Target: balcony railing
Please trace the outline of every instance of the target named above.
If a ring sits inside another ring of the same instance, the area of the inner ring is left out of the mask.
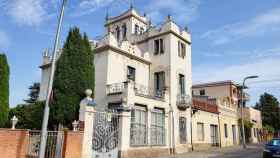
[[[190,105],[191,103],[191,99],[189,95],[183,94],[179,94],[177,95],[177,99],[176,103],[178,108],[183,110],[187,109]]]
[[[134,85],[135,95],[146,97],[157,99],[157,98],[159,99],[163,99],[164,97],[164,90],[156,90],[146,86],[138,84],[136,84]]]
[[[107,95],[119,94],[123,92],[125,87],[125,84],[124,86],[125,83],[113,83],[115,84],[111,84],[107,85],[107,87],[106,91]]]

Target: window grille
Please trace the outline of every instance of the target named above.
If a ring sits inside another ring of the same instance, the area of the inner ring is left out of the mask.
[[[151,145],[165,145],[165,123],[164,110],[160,109],[154,109],[152,112],[151,117],[152,115],[151,126]]]

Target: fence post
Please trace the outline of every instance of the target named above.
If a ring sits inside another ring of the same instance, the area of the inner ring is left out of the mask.
[[[93,125],[95,113],[95,111],[94,107],[90,106],[86,106],[85,109],[84,127],[84,132],[82,148],[82,158],[91,158],[93,150],[92,149],[92,145],[93,129]]]

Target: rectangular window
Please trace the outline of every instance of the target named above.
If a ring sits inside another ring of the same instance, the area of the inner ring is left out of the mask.
[[[180,140],[180,144],[186,144],[187,142],[187,126],[186,128],[187,123],[187,119],[184,117],[180,117],[179,120],[179,128]]]
[[[156,108],[152,111],[151,116],[152,117],[151,124],[151,145],[164,145],[165,143],[165,117],[164,110]]]
[[[144,28],[142,26],[140,29],[140,34],[143,34],[144,32]]]
[[[154,82],[155,94],[157,96],[162,97],[165,85],[165,73],[163,72],[156,72],[154,75],[154,80],[155,84]]]
[[[205,90],[203,89],[199,91],[200,95],[203,96],[205,95]]]
[[[228,133],[227,124],[224,124],[224,133],[226,139],[228,137]]]
[[[182,58],[185,58],[186,52],[186,45],[180,41],[178,41],[178,56]]]
[[[185,76],[181,74],[179,74],[179,86],[180,94],[183,95],[185,94]]]
[[[136,72],[135,68],[134,68],[130,66],[128,66],[127,69],[127,79],[130,80],[135,81],[135,72]]]
[[[198,141],[204,141],[204,124],[202,123],[197,123],[197,137]]]
[[[159,53],[162,54],[164,53],[164,40],[162,39],[156,39],[158,40],[154,40],[154,55],[158,55]]]
[[[122,32],[123,34],[122,37],[124,41],[126,38],[127,32],[127,28],[126,24],[123,24],[122,27]]]
[[[147,125],[147,109],[145,106],[139,105],[136,104],[134,109],[131,112],[131,121],[130,138],[130,145],[133,146],[144,146],[148,144],[147,138],[148,134]]]
[[[139,27],[136,23],[135,28],[134,34],[135,32],[135,34],[139,34]]]

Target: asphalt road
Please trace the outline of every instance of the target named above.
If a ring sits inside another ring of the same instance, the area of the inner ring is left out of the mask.
[[[236,147],[230,147],[226,148],[209,150],[207,151],[191,152],[174,156],[166,157],[164,158],[262,158],[263,145],[259,144],[255,144],[253,145],[248,145],[246,149],[244,149],[240,146]]]

